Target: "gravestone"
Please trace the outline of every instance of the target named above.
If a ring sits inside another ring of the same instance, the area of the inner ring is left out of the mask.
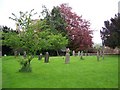
[[[87,53],[85,53],[85,56],[87,56]]]
[[[99,50],[97,50],[97,61],[99,61]]]
[[[100,57],[102,57],[102,50],[100,50]]]
[[[102,52],[102,58],[104,61],[104,49]]]
[[[17,57],[17,51],[15,51],[14,54],[15,57]]]
[[[42,54],[41,52],[39,56],[38,54],[38,60],[41,60],[42,58]]]
[[[81,55],[80,59],[84,60],[83,59],[83,51],[81,51]]]
[[[66,51],[65,64],[68,64],[70,61],[70,56],[69,52],[70,52],[69,48],[67,48]]]
[[[24,51],[23,57],[26,58],[26,51]]]
[[[75,52],[74,49],[72,53],[73,55],[74,56],[75,56]]]
[[[80,56],[80,51],[78,51],[78,56]]]
[[[46,51],[44,63],[48,63],[49,61],[49,53],[47,52]]]

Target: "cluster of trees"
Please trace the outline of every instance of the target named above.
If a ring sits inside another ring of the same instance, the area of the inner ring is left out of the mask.
[[[57,55],[59,50],[63,48],[68,47],[72,50],[76,50],[76,51],[80,50],[84,50],[90,48],[92,45],[93,44],[92,39],[92,32],[90,29],[90,22],[84,19],[81,18],[83,17],[76,15],[78,14],[71,12],[72,8],[70,7],[66,4],[62,4],[59,6],[53,7],[53,8],[51,11],[51,12],[44,6],[43,5],[43,10],[41,13],[44,18],[42,20],[41,18],[36,20],[37,21],[32,20],[32,16],[33,16],[38,13],[35,12],[34,14],[34,9],[29,12],[25,12],[25,13],[21,11],[19,12],[20,16],[18,18],[13,12],[12,15],[14,16],[9,18],[13,20],[16,22],[16,23],[18,27],[16,30],[11,32],[12,31],[4,32],[3,30],[3,45],[6,45],[11,47],[14,51],[18,51],[22,49],[26,51],[30,54],[36,54],[37,51],[46,50],[53,50],[57,51]],[[3,29],[4,31],[4,28]]]
[[[11,19],[15,20],[19,26],[20,27],[22,28],[22,31],[18,30],[16,31],[19,33],[13,32],[4,33],[4,37],[3,44],[4,45],[10,46],[14,51],[18,51],[22,49],[24,49],[29,54],[36,54],[37,51],[41,51],[41,49],[53,49],[57,50],[67,45],[68,41],[66,37],[61,35],[62,34],[58,33],[54,34],[55,33],[50,32],[49,26],[46,25],[45,20],[38,20],[36,23],[32,22],[31,15],[31,14],[33,10],[29,13],[29,14],[21,12],[20,13],[20,17],[18,18],[19,17],[11,18]],[[41,24],[44,26],[39,26]],[[41,27],[46,26],[43,28]],[[13,14],[14,16],[16,15],[14,14]]]
[[[102,27],[102,30],[100,30],[101,38],[103,42],[103,45],[113,48],[113,49],[117,47],[118,48],[120,48],[120,13],[116,14],[114,18],[112,18],[108,21],[109,20],[105,21],[104,22],[105,27]]]

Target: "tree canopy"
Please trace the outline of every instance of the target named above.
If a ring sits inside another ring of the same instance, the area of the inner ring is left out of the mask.
[[[85,50],[91,47],[93,43],[92,40],[92,30],[90,30],[90,22],[85,19],[82,19],[82,16],[78,16],[76,13],[72,12],[72,8],[67,5],[69,4],[62,4],[59,6],[60,12],[62,16],[65,20],[67,24],[66,28],[67,34],[69,38],[70,44],[69,42],[69,47],[74,50],[78,51],[79,50]]]
[[[93,44],[92,39],[92,31],[90,28],[90,22],[73,12],[72,13],[72,8],[70,7],[66,4],[61,4],[60,6],[52,7],[54,8],[50,11],[44,6],[43,5],[43,10],[41,13],[43,16],[43,18],[41,18],[34,20],[31,18],[37,13],[34,13],[34,9],[32,9],[29,13],[28,11],[24,12],[20,11],[19,14],[20,14],[19,17],[12,13],[13,17],[8,17],[11,19],[15,21],[18,27],[16,30],[17,33],[7,33],[5,36],[5,40],[3,41],[7,44],[6,45],[10,46],[16,50],[20,48],[21,48],[27,51],[35,54],[35,52],[40,51],[43,49],[48,50],[52,50],[50,49],[56,50],[60,50],[66,46],[73,50],[77,50],[76,51],[89,49],[92,45]],[[13,44],[14,42],[14,46]]]
[[[120,13],[119,13],[114,16],[116,17],[109,19],[111,20],[104,21],[104,26],[106,27],[102,27],[102,30],[100,30],[101,38],[103,40],[103,44],[106,46],[108,46],[112,48],[118,47],[119,49],[120,47]]]

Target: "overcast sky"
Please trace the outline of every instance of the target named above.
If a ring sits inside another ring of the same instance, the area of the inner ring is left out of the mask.
[[[0,0],[0,25],[7,25],[7,26],[12,28],[15,29],[15,22],[9,19],[10,16],[12,16],[11,13],[19,14],[17,13],[20,11],[30,11],[31,9],[35,9],[36,12],[40,13],[42,10],[42,5],[46,5],[47,8],[51,10],[53,6],[55,6],[59,5],[63,3],[68,3],[71,8],[72,6],[72,11],[76,13],[80,16],[82,15],[83,17],[83,19],[89,20],[91,24],[91,28],[92,30],[96,30],[93,35],[93,42],[96,43],[101,43],[100,35],[99,31],[104,25],[104,21],[106,20],[110,20],[111,17],[115,17],[114,16],[118,11],[118,1],[120,0]]]

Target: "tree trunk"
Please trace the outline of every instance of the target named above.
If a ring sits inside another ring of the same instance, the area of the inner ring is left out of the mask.
[[[58,50],[56,50],[57,54],[58,57],[59,55],[59,54]]]

